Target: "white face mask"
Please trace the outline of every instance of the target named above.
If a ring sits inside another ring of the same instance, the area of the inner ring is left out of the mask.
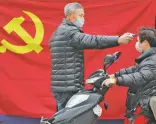
[[[135,47],[138,52],[143,53],[143,49],[140,47],[139,42],[136,42]]]
[[[84,22],[84,18],[78,18],[74,23],[76,26],[81,28],[82,26],[83,28]]]

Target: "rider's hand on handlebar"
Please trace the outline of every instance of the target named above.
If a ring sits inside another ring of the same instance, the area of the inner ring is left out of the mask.
[[[112,74],[108,76],[111,78],[115,78],[115,74]]]
[[[108,87],[112,87],[113,86],[117,83],[117,79],[115,78],[108,78],[110,79],[105,79],[107,80],[103,81],[102,86],[105,85]]]

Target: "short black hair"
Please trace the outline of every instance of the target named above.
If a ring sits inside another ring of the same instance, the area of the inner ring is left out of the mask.
[[[139,29],[139,35],[140,41],[141,43],[146,40],[147,40],[150,45],[150,47],[156,47],[156,29],[152,28],[147,28],[143,27]]]

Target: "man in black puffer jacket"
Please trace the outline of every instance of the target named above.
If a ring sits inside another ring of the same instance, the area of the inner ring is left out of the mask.
[[[83,50],[86,49],[101,49],[114,47],[119,45],[120,44],[126,44],[130,42],[133,38],[131,33],[126,33],[120,37],[116,36],[97,36],[93,35],[85,34],[81,29],[84,23],[84,10],[82,6],[78,3],[71,3],[66,5],[64,9],[66,18],[63,20],[62,24],[60,24],[54,33],[50,41],[50,50],[52,58],[52,63],[51,84],[51,88],[53,92],[56,99],[57,105],[57,110],[63,109],[65,105],[72,95],[76,93],[78,91],[83,88],[84,83],[83,78],[84,80],[84,54]]]
[[[103,82],[103,86],[104,84],[107,86],[108,86],[116,84],[120,86],[124,86],[129,88],[128,94],[127,105],[127,111],[126,116],[129,118],[128,116],[132,116],[130,115],[134,113],[129,113],[131,112],[130,110],[136,108],[134,108],[136,104],[134,103],[138,103],[140,104],[142,108],[148,107],[149,100],[152,95],[152,93],[155,94],[155,89],[152,90],[147,88],[147,90],[145,94],[143,93],[146,91],[143,91],[145,86],[147,87],[147,85],[155,81],[156,82],[156,30],[151,28],[141,28],[139,31],[139,35],[137,38],[138,41],[136,43],[136,50],[142,53],[141,56],[140,56],[135,60],[137,65],[128,68],[122,69],[118,72],[112,75],[109,76],[112,77],[108,79]],[[140,99],[136,99],[140,97],[144,97]],[[152,124],[154,124],[156,123],[154,120],[155,123]],[[155,84],[156,87],[156,83]]]

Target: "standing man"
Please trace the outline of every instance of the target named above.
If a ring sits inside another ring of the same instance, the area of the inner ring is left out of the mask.
[[[120,44],[126,44],[130,42],[133,38],[131,34],[130,33],[126,33],[121,36],[122,37],[116,36],[99,36],[91,35],[84,33],[81,29],[84,23],[84,8],[78,3],[70,3],[65,6],[64,11],[65,17],[54,33],[50,41],[50,50],[52,58],[52,63],[51,84],[51,88],[53,92],[56,99],[57,105],[57,111],[58,111],[65,107],[65,106],[67,102],[71,97],[74,94],[84,87],[84,83],[84,53],[83,49],[102,49],[114,47],[119,45]]]

